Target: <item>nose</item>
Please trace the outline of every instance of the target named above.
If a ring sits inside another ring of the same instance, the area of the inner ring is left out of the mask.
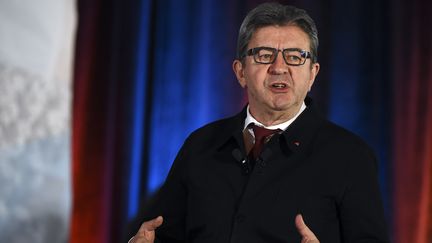
[[[279,51],[274,62],[269,66],[269,70],[268,70],[270,74],[278,75],[281,74],[286,74],[288,71],[288,66],[283,58],[283,54]]]

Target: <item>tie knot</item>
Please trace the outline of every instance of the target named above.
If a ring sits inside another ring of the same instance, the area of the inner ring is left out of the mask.
[[[255,141],[261,141],[269,136],[274,134],[282,130],[278,129],[267,129],[263,127],[258,126],[254,124],[253,123],[252,128],[254,133],[255,139]]]
[[[259,156],[264,145],[271,137],[274,134],[281,131],[280,129],[267,129],[263,127],[258,126],[254,124],[251,124],[251,127],[253,130],[255,138],[255,143],[250,152],[250,154],[254,160]]]

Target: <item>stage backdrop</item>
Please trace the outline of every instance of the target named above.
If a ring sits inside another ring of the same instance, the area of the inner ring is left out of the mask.
[[[38,1],[22,0],[20,1],[0,1],[0,242],[17,243],[32,242],[36,243],[57,242],[67,242],[69,237],[69,216],[71,201],[70,178],[70,132],[72,61],[75,38],[76,16],[74,0],[44,0]]]
[[[238,112],[245,103],[244,95],[231,70],[231,63],[235,56],[236,36],[241,21],[249,10],[264,1],[198,0],[180,1],[174,0],[79,0],[79,19],[75,66],[73,117],[73,212],[70,242],[125,242],[138,227],[140,222],[139,209],[163,181],[179,147],[190,132],[206,123]],[[321,69],[311,94],[328,118],[360,135],[374,148],[379,158],[380,184],[391,237],[395,243],[427,242],[431,237],[431,182],[430,178],[432,157],[432,115],[431,32],[426,30],[432,25],[429,0],[396,1],[332,0],[328,1],[308,0],[304,1],[280,1],[307,9],[317,23],[320,38],[319,57]]]

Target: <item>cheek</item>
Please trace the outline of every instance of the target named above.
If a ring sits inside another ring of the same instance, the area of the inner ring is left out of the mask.
[[[292,73],[292,78],[294,82],[294,86],[297,92],[299,92],[308,91],[312,85],[311,76],[310,72],[309,72],[303,71],[305,72]]]
[[[263,86],[266,77],[266,73],[264,70],[256,69],[252,69],[248,71],[250,72],[245,73],[245,77],[247,86],[252,87],[259,87]]]

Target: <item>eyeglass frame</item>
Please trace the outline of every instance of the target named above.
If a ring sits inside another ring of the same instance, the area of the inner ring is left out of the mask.
[[[297,48],[294,48],[278,49],[270,47],[256,47],[248,50],[247,50],[246,54],[243,55],[243,57],[249,56],[253,56],[253,58],[256,63],[263,64],[273,64],[276,60],[278,56],[279,52],[281,52],[284,60],[287,65],[294,66],[299,66],[304,65],[307,59],[311,59],[312,61],[312,57],[311,52]],[[286,60],[286,56],[282,53],[286,51],[298,51],[303,59],[305,60],[301,63],[299,64],[294,64],[290,63]],[[256,60],[255,55],[259,50],[268,50],[273,52],[273,56],[274,54],[275,56],[272,62],[261,62]]]

